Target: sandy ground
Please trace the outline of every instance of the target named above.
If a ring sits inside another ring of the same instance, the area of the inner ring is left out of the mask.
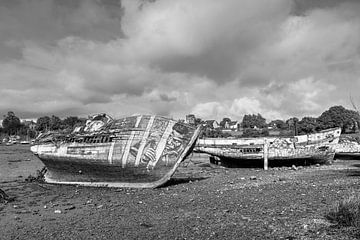
[[[42,167],[41,162],[29,152],[29,146],[0,146],[0,188],[11,196],[16,197],[15,201],[7,203],[0,203],[0,239],[360,239],[360,230],[353,228],[341,228],[327,221],[325,215],[335,202],[360,191],[360,160],[338,160],[331,166],[318,166],[299,167],[295,170],[290,167],[274,167],[265,172],[260,168],[227,168],[209,163],[207,157],[197,154],[192,155],[190,159],[184,162],[167,185],[157,189],[123,189],[91,188],[49,184],[25,181],[26,177]]]

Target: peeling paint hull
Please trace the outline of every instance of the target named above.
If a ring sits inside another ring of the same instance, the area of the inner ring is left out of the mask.
[[[292,137],[265,137],[253,138],[231,139],[200,139],[195,147],[194,151],[204,153],[206,153],[219,158],[233,159],[234,161],[249,160],[264,159],[264,144],[268,144],[268,150],[267,154],[268,160],[287,160],[308,159],[318,163],[325,163],[333,160],[335,153],[335,148],[339,140],[341,130],[337,128],[327,130],[317,133],[305,135],[301,135]]]
[[[68,184],[73,184],[87,186],[143,188],[153,188],[165,184],[171,177],[179,165],[191,152],[199,135],[200,130],[186,124],[162,117],[146,115],[137,116],[114,120],[95,131],[72,134],[58,137],[56,142],[39,142],[35,145],[31,149],[45,165],[47,169],[44,180],[49,183]]]
[[[336,151],[335,158],[346,159],[352,158],[359,159],[360,157],[360,144],[354,139],[346,137],[342,138],[341,138],[337,146],[336,147]]]

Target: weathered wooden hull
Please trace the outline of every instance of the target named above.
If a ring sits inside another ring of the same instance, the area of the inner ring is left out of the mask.
[[[64,142],[46,143],[34,145],[31,149],[47,167],[45,181],[50,183],[73,184],[88,186],[127,187],[137,187],[141,188],[161,186],[168,181],[178,166],[192,150],[201,130],[179,122],[169,119],[157,116],[142,115],[115,120],[108,126],[99,131],[86,134],[79,134],[68,137]],[[76,139],[72,143],[70,139]]]
[[[334,158],[335,151],[335,147],[338,142],[341,131],[340,129],[331,129],[319,133],[289,137],[270,137],[254,138],[232,139],[199,139],[195,149],[195,151],[205,153],[222,158],[238,160],[264,159],[266,153],[268,160],[285,160],[310,159],[317,163],[328,162]],[[265,150],[265,144],[267,144],[267,150],[265,154]]]
[[[360,158],[360,145],[355,139],[347,138],[342,138],[344,139],[340,139],[340,140],[336,147],[335,152],[335,158]]]

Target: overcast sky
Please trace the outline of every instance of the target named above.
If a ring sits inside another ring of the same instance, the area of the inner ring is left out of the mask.
[[[122,1],[110,0],[84,1],[46,0],[0,0],[0,113],[5,114],[9,109],[22,118],[34,118],[52,114],[62,117],[73,115],[83,116],[104,111],[115,117],[149,113],[181,118],[190,112],[201,118],[221,120],[224,116],[240,121],[244,114],[261,113],[267,120],[292,117],[317,116],[333,105],[342,105],[351,109],[349,98],[351,93],[356,103],[360,104],[360,1],[312,0],[194,0]]]

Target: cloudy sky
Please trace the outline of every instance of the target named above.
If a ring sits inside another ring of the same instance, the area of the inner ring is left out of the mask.
[[[348,97],[351,93],[356,103],[360,104],[360,1],[310,0],[180,0],[135,1],[99,0],[90,1],[42,0],[0,0],[0,113],[4,114],[11,109],[20,118],[34,118],[52,114],[62,117],[72,115],[85,116],[99,112],[105,112],[116,117],[147,113],[183,118],[188,112],[204,119],[221,119],[225,117],[241,120],[244,114],[260,113],[267,119],[286,119],[292,116],[317,116],[334,104],[352,108]]]

